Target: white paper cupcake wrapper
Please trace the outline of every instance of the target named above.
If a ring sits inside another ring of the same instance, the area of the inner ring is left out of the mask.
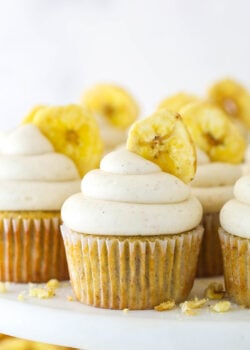
[[[197,277],[209,277],[221,275],[223,274],[223,262],[221,249],[218,231],[220,223],[219,222],[219,213],[209,213],[203,215],[202,224],[204,228],[204,233],[201,246],[198,262]]]
[[[166,300],[174,299],[177,303],[186,299],[193,285],[197,266],[197,261],[203,229],[199,227],[190,232],[177,235],[168,235],[152,237],[131,237],[87,235],[73,232],[63,225],[62,229],[71,280],[77,299],[86,304],[104,308],[119,309],[149,309]]]
[[[228,295],[235,301],[240,304],[250,308],[250,240],[233,235],[228,233],[221,228],[220,227],[219,233],[222,249],[223,256],[225,284]]]
[[[68,279],[68,272],[64,246],[60,231],[60,220],[57,216],[52,218],[38,219],[6,218],[0,220],[0,281],[6,281],[22,283],[31,282],[45,282],[52,278],[60,280],[64,280]]]

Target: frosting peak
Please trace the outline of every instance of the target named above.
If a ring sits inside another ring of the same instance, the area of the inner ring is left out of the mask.
[[[47,138],[45,137],[35,125],[29,124],[25,124],[15,129],[10,133],[9,133],[3,138],[1,146],[1,153],[7,155],[35,155],[53,152],[54,148]]]
[[[141,157],[140,156],[125,149],[119,149],[106,155],[102,160],[100,165],[100,169],[107,172],[112,173],[125,175],[128,174],[132,175],[141,174],[146,174],[160,172],[161,170],[159,166]]]
[[[0,158],[0,210],[8,211],[11,210],[59,210],[63,202],[66,198],[79,190],[80,184],[79,174],[73,161],[64,155],[54,152],[54,148],[47,138],[46,138],[35,125],[27,124],[19,127],[10,132],[2,135],[1,139]]]

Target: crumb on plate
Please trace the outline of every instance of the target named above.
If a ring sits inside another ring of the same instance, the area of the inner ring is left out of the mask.
[[[180,304],[181,311],[186,315],[193,316],[197,314],[198,314],[198,312],[197,310],[202,308],[207,302],[207,299],[198,299],[196,296],[194,299],[189,301],[185,301],[184,303]]]
[[[155,310],[160,312],[163,311],[168,311],[174,309],[176,305],[174,300],[170,300],[166,301],[154,307]]]
[[[221,313],[228,312],[231,308],[231,303],[228,301],[221,301],[219,302],[218,302],[212,306],[211,306],[210,310],[214,312]]]

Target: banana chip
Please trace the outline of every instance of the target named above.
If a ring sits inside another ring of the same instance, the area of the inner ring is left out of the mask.
[[[173,174],[187,183],[191,181],[194,177],[196,168],[196,153],[194,144],[179,114],[164,109],[158,111],[150,117],[140,120],[133,124],[129,132],[127,143],[127,149],[155,163],[161,167],[163,171]]]

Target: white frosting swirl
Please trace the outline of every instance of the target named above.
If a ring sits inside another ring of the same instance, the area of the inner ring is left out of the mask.
[[[197,171],[194,179],[191,184],[193,193],[199,199],[202,204],[204,213],[211,213],[218,212],[224,204],[226,202],[233,197],[233,186],[237,180],[242,174],[242,170],[240,165],[236,165],[227,163],[217,162],[210,162],[208,157],[199,149],[196,153],[200,155],[197,157],[198,161]],[[202,161],[199,164],[199,158]]]
[[[0,211],[39,210],[60,210],[63,202],[66,198],[79,190],[80,184],[80,179],[79,174],[75,165],[70,159],[62,154],[56,153],[52,145],[49,141],[40,131],[37,127],[31,124],[26,124],[6,134],[1,138],[0,161]]]
[[[234,194],[235,198],[227,202],[223,207],[220,213],[220,220],[222,228],[231,234],[245,238],[250,238],[250,175],[239,178],[234,187]]]
[[[139,156],[124,149],[120,149],[105,156],[101,162],[100,169],[89,172],[84,178],[81,186],[82,192],[67,199],[62,208],[62,217],[65,224],[71,229],[81,233],[111,235],[144,235],[175,234],[191,230],[199,224],[202,216],[202,209],[198,200],[190,194],[190,188],[177,178],[164,172],[155,164]]]

